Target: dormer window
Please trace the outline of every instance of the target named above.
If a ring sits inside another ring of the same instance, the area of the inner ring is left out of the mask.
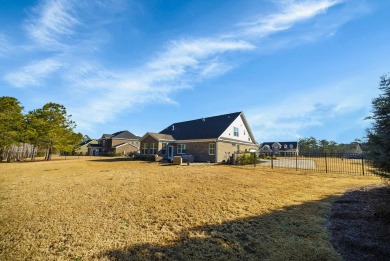
[[[291,144],[289,145],[290,149],[293,149],[293,144]]]
[[[287,144],[285,144],[284,147],[284,149],[287,149]]]
[[[234,135],[235,137],[239,137],[239,128],[235,127],[234,128]]]

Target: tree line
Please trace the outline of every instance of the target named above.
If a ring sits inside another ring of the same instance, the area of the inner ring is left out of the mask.
[[[355,151],[358,144],[363,147],[366,147],[366,142],[361,142],[363,141],[359,139],[355,139],[353,142],[349,143],[338,143],[334,141],[331,141],[324,139],[319,140],[314,137],[310,137],[308,138],[303,138],[299,139],[298,143],[299,149],[300,151],[323,152],[331,154],[342,153],[350,153]]]
[[[54,151],[68,152],[69,153],[75,150],[77,145],[82,141],[83,137],[82,133],[75,133],[74,129],[76,126],[75,122],[71,120],[71,115],[68,115],[64,106],[59,104],[50,102],[46,104],[41,108],[35,109],[24,114],[23,111],[24,108],[15,97],[2,96],[0,99],[0,163],[4,160],[10,161],[15,160],[19,161],[28,158],[35,160],[38,150],[44,152],[44,156],[45,160],[50,160]]]

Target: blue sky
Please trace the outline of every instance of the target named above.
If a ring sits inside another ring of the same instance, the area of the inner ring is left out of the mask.
[[[382,0],[304,0],[300,1],[222,0],[209,1],[157,0],[130,1],[122,0],[59,0],[55,1],[0,1],[0,96],[11,96],[17,98],[27,111],[41,107],[48,102],[62,103],[77,124],[77,130],[97,139],[103,134],[127,129],[137,135],[143,135],[146,131],[159,132],[171,123],[239,111],[244,112],[258,142],[295,140],[309,136],[346,143],[365,136],[365,129],[371,125],[364,118],[370,114],[371,100],[379,94],[378,87],[379,77],[389,72],[390,48],[389,19],[390,1]]]

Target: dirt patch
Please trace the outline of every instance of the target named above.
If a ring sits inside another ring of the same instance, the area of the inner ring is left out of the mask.
[[[371,185],[356,190],[350,191],[333,203],[328,223],[328,227],[331,241],[334,247],[340,254],[344,260],[389,260],[390,254],[390,187],[382,185]]]

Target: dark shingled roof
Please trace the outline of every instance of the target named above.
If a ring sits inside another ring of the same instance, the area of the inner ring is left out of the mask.
[[[135,139],[137,140],[141,137],[135,135],[132,133],[126,130],[124,131],[120,131],[112,134],[110,138],[117,139]]]
[[[170,135],[176,140],[183,140],[202,139],[219,138],[222,134],[242,112],[237,112],[233,113],[205,118],[182,122],[172,124],[160,132],[160,134],[165,134]]]
[[[282,147],[282,149],[284,149],[284,145],[287,145],[289,150],[289,145],[292,144],[294,149],[296,149],[298,145],[298,142],[294,141],[291,142],[265,142],[261,144],[261,148],[262,147],[266,145],[270,146],[271,149],[273,147],[271,146],[275,143],[279,143]]]
[[[91,140],[87,140],[82,142],[77,145],[82,146],[83,146],[91,142],[93,140],[89,139]]]

